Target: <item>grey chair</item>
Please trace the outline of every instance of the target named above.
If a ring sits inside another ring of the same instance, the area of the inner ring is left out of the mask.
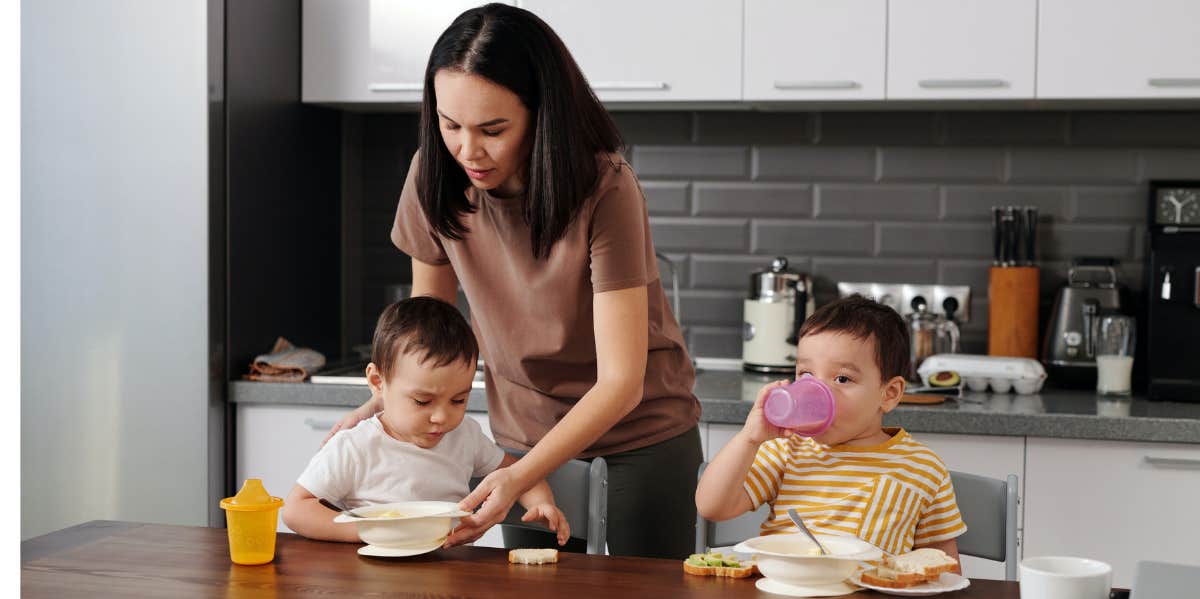
[[[1018,558],[1017,549],[1018,476],[1012,474],[1008,475],[1006,481],[967,473],[950,471],[951,478],[961,516],[969,530],[956,539],[960,554],[1005,562],[1005,580],[1016,580]]]
[[[607,504],[607,465],[604,459],[597,457],[589,462],[576,459],[568,461],[548,476],[547,481],[554,495],[555,502],[569,523],[572,537],[586,540],[587,554],[604,555],[606,547]],[[540,531],[547,531],[544,526],[521,522],[525,510],[519,503],[515,503],[501,525]],[[473,479],[470,487],[474,489],[480,479]],[[508,451],[519,457],[523,452]]]
[[[717,522],[707,520],[697,514],[695,546],[695,553],[703,553],[713,547],[727,547],[759,535],[761,523],[768,517],[771,508],[769,504],[764,504],[754,511],[746,513],[727,521]],[[702,463],[698,470],[697,481],[702,474],[708,463]]]

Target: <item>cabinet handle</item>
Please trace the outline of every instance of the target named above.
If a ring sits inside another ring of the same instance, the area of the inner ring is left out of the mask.
[[[1200,78],[1149,78],[1147,83],[1153,87],[1164,87],[1168,88],[1185,87],[1200,87]]]
[[[966,89],[997,88],[1008,87],[1008,81],[1001,79],[923,79],[918,81],[919,87],[927,89]]]
[[[774,88],[782,90],[824,90],[855,89],[860,87],[857,81],[849,80],[813,80],[811,81],[774,81]]]
[[[592,89],[599,91],[644,91],[667,90],[669,85],[665,82],[659,81],[604,81],[592,83]]]
[[[1192,458],[1163,457],[1148,455],[1144,457],[1145,462],[1153,466],[1165,467],[1192,468],[1200,469],[1200,459]]]
[[[327,421],[317,420],[310,418],[305,418],[304,424],[313,430],[326,431],[330,430],[337,423],[333,421]]]
[[[415,91],[419,92],[423,91],[423,83],[373,83],[368,86],[369,92],[408,92]]]

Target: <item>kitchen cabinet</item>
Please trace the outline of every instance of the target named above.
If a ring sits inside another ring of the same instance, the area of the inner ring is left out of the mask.
[[[1113,586],[1130,587],[1137,560],[1156,560],[1200,565],[1200,554],[1196,550],[1195,531],[1200,531],[1200,510],[1195,509],[1200,493],[1200,445],[1120,442],[1037,438],[1029,438],[1027,443],[1024,547],[1025,556],[1072,555],[1100,560],[1113,565]]]
[[[663,0],[652,2],[637,0],[610,0],[604,3],[581,0],[521,0],[518,5],[536,14],[549,24],[563,40],[599,98],[605,102],[714,101],[741,101],[742,0]]]
[[[888,4],[887,49],[887,98],[901,100],[948,99],[1029,99],[1034,98],[1037,0],[890,0]]]
[[[881,100],[885,98],[885,80],[887,12],[886,0],[745,0],[743,75],[743,96],[746,101],[795,100]]]
[[[236,447],[235,468],[237,485],[247,478],[261,478],[264,486],[273,496],[284,497],[290,492],[298,477],[318,450],[331,427],[348,412],[349,408],[239,404],[236,411]],[[278,531],[291,532],[280,519],[278,523]]]
[[[1197,42],[1196,24],[1200,22],[1200,4],[1192,0],[1040,0],[1038,26],[1037,86],[1039,98],[1200,98],[1200,46]]]
[[[434,42],[459,14],[480,4],[472,0],[303,0],[302,101],[318,103],[363,102],[417,103],[421,100],[424,73]]]

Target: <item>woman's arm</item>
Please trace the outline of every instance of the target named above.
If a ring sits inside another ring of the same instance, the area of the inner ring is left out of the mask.
[[[437,298],[453,305],[457,303],[458,283],[457,277],[451,265],[432,265],[411,258],[413,276],[412,297],[425,295]],[[322,445],[340,430],[352,428],[359,422],[372,416],[382,410],[382,398],[375,393],[361,406],[352,411],[335,424],[323,441]]]
[[[517,497],[564,463],[578,455],[637,406],[642,398],[648,349],[648,312],[647,287],[638,287],[599,293],[593,296],[594,329],[597,359],[597,382],[536,445],[531,451],[510,467],[501,469],[485,478],[476,489],[459,504],[465,510],[480,509],[472,516],[463,518],[460,527],[448,538],[448,544],[468,543],[482,535],[489,527],[502,520]]]

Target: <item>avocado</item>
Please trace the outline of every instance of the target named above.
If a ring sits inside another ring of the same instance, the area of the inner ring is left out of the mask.
[[[690,565],[702,567],[723,567],[742,568],[742,563],[731,556],[727,557],[719,553],[707,553],[705,554],[692,554],[685,561]]]
[[[960,376],[955,371],[939,371],[930,376],[929,381],[929,386],[942,387],[952,387],[960,384],[961,380]]]

